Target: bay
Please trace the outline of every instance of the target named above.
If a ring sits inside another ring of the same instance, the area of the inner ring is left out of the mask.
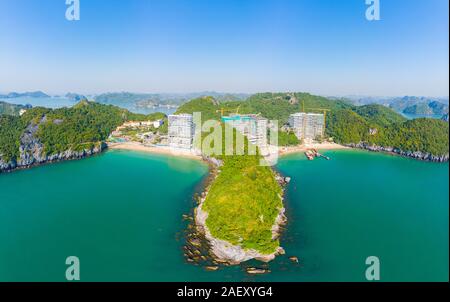
[[[187,262],[182,253],[188,222],[182,220],[182,215],[191,213],[194,206],[193,194],[202,190],[202,183],[208,173],[208,166],[198,161],[127,151],[109,151],[102,155],[78,161],[60,163],[0,175],[0,281],[65,281],[65,261],[68,256],[80,257],[81,281],[365,281],[366,257],[377,256],[381,260],[381,281],[448,281],[448,164],[434,164],[381,154],[354,150],[324,152],[331,160],[307,161],[302,153],[281,158],[275,168],[285,176],[292,177],[285,199],[289,222],[282,238],[282,244],[287,253],[269,264],[270,274],[259,276],[251,276],[245,273],[245,266],[262,266],[258,262],[252,261],[241,266],[229,267],[211,272]],[[289,260],[290,255],[298,257],[300,263],[296,264]]]

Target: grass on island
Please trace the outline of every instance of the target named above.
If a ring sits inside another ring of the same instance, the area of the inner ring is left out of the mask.
[[[204,209],[209,215],[206,223],[211,233],[215,237],[243,247],[245,249],[254,249],[263,254],[273,253],[279,245],[279,240],[272,240],[272,234],[271,230],[279,211],[283,207],[281,199],[281,186],[275,181],[274,172],[268,167],[260,166],[258,156],[229,156],[224,159],[224,164],[219,175],[212,185],[204,204]]]
[[[244,137],[244,155],[233,155],[225,156],[220,154],[212,155],[223,161],[219,174],[211,186],[202,209],[208,213],[206,224],[213,237],[223,240],[246,249],[253,249],[264,255],[274,253],[280,244],[278,240],[272,240],[272,228],[283,204],[281,199],[282,189],[276,180],[274,171],[269,167],[260,165],[260,155],[248,155],[248,140]],[[231,102],[219,105],[211,98],[206,97],[194,100],[181,106],[177,113],[185,113],[202,112],[203,120],[212,119],[220,123],[220,107],[226,107],[234,108],[235,104]],[[223,155],[225,148],[225,128],[222,122],[222,146],[221,150]],[[233,149],[236,150],[236,142],[241,134],[234,129],[233,144]],[[202,141],[210,133],[206,131],[202,135]]]

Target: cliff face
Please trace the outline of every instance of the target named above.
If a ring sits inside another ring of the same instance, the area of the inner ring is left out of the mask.
[[[221,240],[213,236],[206,225],[206,221],[209,214],[202,209],[204,200],[203,198],[200,204],[195,211],[195,221],[200,232],[204,234],[205,238],[209,241],[211,253],[215,258],[221,262],[230,264],[231,265],[237,265],[243,262],[253,259],[264,262],[269,262],[275,259],[276,255],[281,255],[285,253],[283,247],[278,247],[275,252],[268,254],[263,254],[253,249],[245,249],[240,246],[232,244],[224,240]],[[281,226],[285,224],[287,219],[284,215],[286,209],[282,208],[273,227],[273,239],[278,238],[280,234]]]
[[[102,142],[97,143],[95,147],[87,149],[81,151],[67,150],[63,152],[49,155],[45,154],[43,145],[40,141],[36,134],[40,124],[46,122],[46,117],[44,116],[39,123],[35,124],[31,123],[25,130],[20,138],[20,144],[19,148],[20,154],[18,158],[10,161],[5,161],[0,154],[0,172],[8,172],[17,169],[26,168],[42,164],[66,160],[80,159],[86,157],[102,152],[103,150],[107,148],[106,144]]]
[[[347,144],[346,146],[354,148],[364,149],[365,150],[377,152],[383,152],[394,153],[402,156],[416,159],[425,161],[436,162],[449,162],[449,154],[443,155],[435,155],[419,151],[411,152],[413,151],[404,151],[397,148],[391,147],[386,147],[370,145],[366,143],[359,143],[357,144]]]

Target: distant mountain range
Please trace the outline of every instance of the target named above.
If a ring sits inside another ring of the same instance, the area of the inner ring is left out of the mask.
[[[432,101],[428,103],[419,103],[408,107],[403,110],[403,113],[407,114],[426,115],[440,115],[447,114],[449,110],[449,106],[445,104],[436,101]]]
[[[104,93],[88,98],[86,95],[70,92],[62,96],[72,101],[77,102],[87,99],[92,99],[96,102],[104,104],[119,106],[125,108],[152,108],[162,106],[176,107],[192,99],[204,96],[211,96],[220,101],[238,101],[243,100],[250,96],[249,94],[238,94],[222,93],[206,91],[207,92],[181,93],[138,93],[124,92]],[[12,92],[5,94],[0,94],[0,99],[8,99],[24,97],[39,98],[50,98],[51,96],[41,91],[36,91],[34,92],[23,92],[25,93]]]
[[[211,91],[204,92],[184,93],[143,93],[121,92],[99,94],[93,97],[94,101],[99,103],[113,105],[125,108],[147,108],[170,107],[177,107],[190,100],[206,96],[210,96],[219,102],[240,101],[248,99],[251,95],[249,94],[238,93],[234,94],[230,93],[222,93]],[[411,96],[397,97],[348,96],[343,97],[329,97],[329,99],[346,102],[358,106],[362,106],[370,104],[378,104],[390,108],[399,113],[407,115],[430,116],[443,116],[449,113],[449,102],[448,98],[435,98]],[[14,92],[6,94],[0,94],[0,99],[9,99],[23,97],[41,98],[52,97],[41,91],[20,93]],[[83,100],[88,99],[85,95],[76,93],[67,93],[64,97],[76,102]]]
[[[449,102],[448,98],[435,98],[411,96],[397,97],[368,97],[348,96],[343,98],[342,98],[355,105],[360,106],[370,104],[380,104],[390,108],[400,113],[416,115],[443,115],[449,113]]]
[[[180,94],[172,93],[148,94],[124,92],[120,92],[118,93],[107,93],[98,95],[94,99],[97,103],[108,104],[128,108],[152,108],[162,106],[176,107],[192,99],[193,99],[205,96],[213,96],[216,100],[224,102],[229,101],[240,101],[245,99],[250,96],[247,94],[235,94],[212,92],[204,92]]]
[[[51,97],[50,96],[41,91],[36,91],[34,92],[27,92],[23,93],[13,92],[6,94],[0,94],[0,98],[6,99],[9,98],[28,97],[39,98],[47,97]]]
[[[82,100],[86,100],[89,99],[85,96],[80,94],[74,93],[68,93],[64,96],[67,98],[75,102],[78,102]]]

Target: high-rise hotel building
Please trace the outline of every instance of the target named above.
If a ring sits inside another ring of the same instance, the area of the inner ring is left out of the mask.
[[[310,113],[297,113],[290,115],[289,122],[290,127],[294,129],[295,135],[300,139],[314,140],[318,138],[323,136],[325,128],[325,121],[324,114]]]
[[[193,116],[190,114],[182,114],[178,115],[168,115],[168,128],[169,146],[173,148],[190,149],[192,148],[193,144],[195,129],[193,120]]]

